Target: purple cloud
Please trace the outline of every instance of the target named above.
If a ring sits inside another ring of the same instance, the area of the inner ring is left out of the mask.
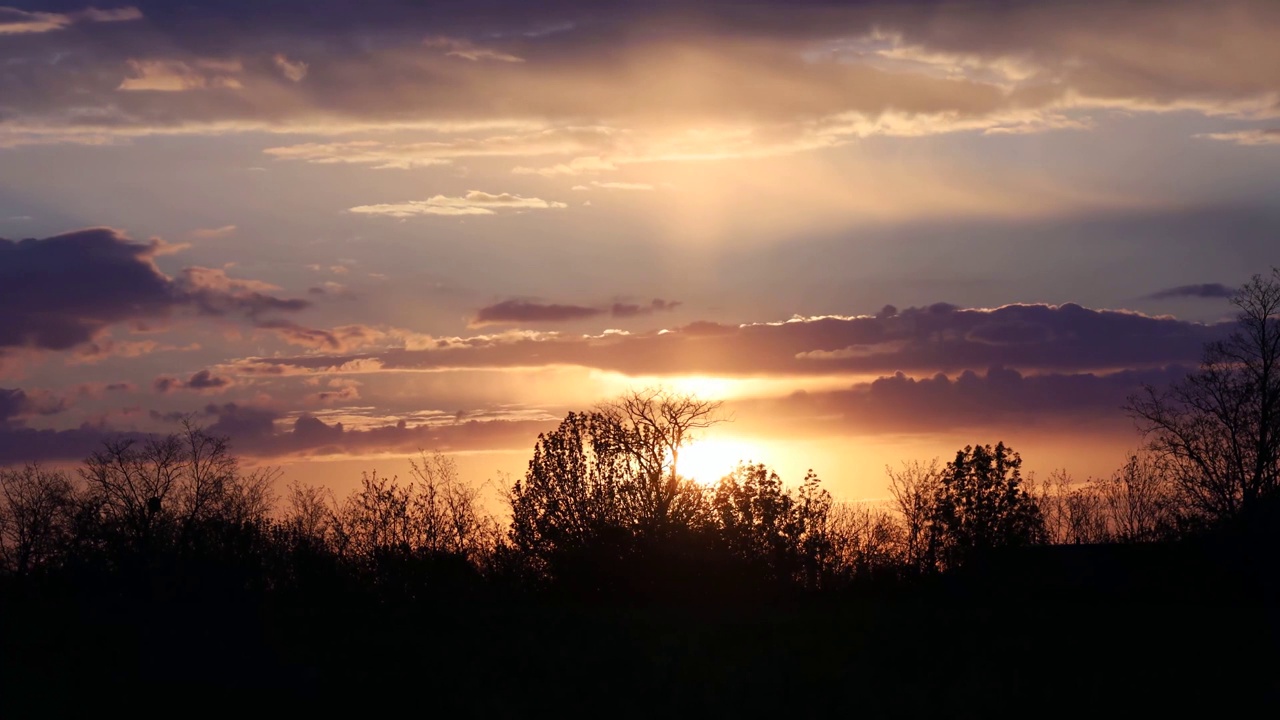
[[[8,240],[0,238],[0,348],[28,347],[45,350],[65,350],[91,341],[110,325],[164,318],[181,309],[212,316],[237,315],[253,319],[272,311],[295,311],[308,307],[307,301],[274,297],[268,292],[272,287],[258,282],[228,278],[223,270],[195,267],[186,268],[177,280],[159,271],[154,258],[173,248],[158,240],[141,244],[110,228],[91,228],[43,239]]]
[[[649,304],[637,304],[616,302],[607,307],[595,307],[561,304],[547,304],[518,300],[509,300],[479,309],[470,323],[471,327],[501,324],[510,325],[532,323],[551,323],[576,321],[607,315],[617,318],[630,318],[648,315],[658,312],[672,311],[682,303],[655,298]]]
[[[917,375],[981,369],[997,365],[1028,371],[1090,371],[1197,363],[1206,343],[1224,337],[1232,327],[1231,323],[1203,324],[1124,311],[1086,309],[1078,305],[1009,305],[993,309],[964,309],[943,303],[873,316],[796,318],[786,322],[726,325],[703,321],[660,332],[595,337],[504,335],[460,341],[422,350],[390,350],[376,353],[257,358],[240,363],[237,373],[280,374],[359,366],[372,370],[405,370],[576,365],[636,375],[695,374],[751,375],[890,374],[899,371]]]
[[[189,390],[199,392],[220,392],[229,388],[235,384],[232,378],[214,375],[210,370],[206,369],[197,372],[185,381],[177,377],[167,376],[158,377],[153,383],[153,388],[158,392],[164,394],[181,390]]]
[[[614,303],[610,309],[611,316],[622,318],[627,318],[648,315],[660,312],[672,311],[680,305],[680,301],[667,301],[656,298],[646,305],[622,303]]]
[[[1198,298],[1217,299],[1229,299],[1235,295],[1237,289],[1218,283],[1205,283],[1180,286],[1164,289],[1146,296],[1146,299]]]
[[[572,305],[544,304],[515,300],[509,300],[479,309],[469,325],[474,327],[496,324],[544,323],[563,322],[586,319],[600,315],[603,311],[596,308]]]
[[[809,433],[834,430],[861,434],[944,431],[971,428],[1021,428],[1085,429],[1103,424],[1113,431],[1132,425],[1122,410],[1127,398],[1146,384],[1162,386],[1186,376],[1189,369],[1175,365],[1163,368],[1102,373],[1053,373],[1027,375],[1005,367],[990,367],[984,374],[966,370],[953,378],[942,375],[914,378],[898,373],[837,391],[797,393],[784,398],[741,402],[736,406],[748,417],[768,418],[774,432]]]

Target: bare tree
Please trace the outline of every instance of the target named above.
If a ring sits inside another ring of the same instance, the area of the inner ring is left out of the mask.
[[[379,477],[376,472],[363,476],[361,487],[346,498],[342,505],[326,519],[322,517],[326,503],[316,490],[297,488],[291,497],[294,508],[294,522],[318,533],[326,521],[339,551],[349,558],[369,560],[387,552],[433,555],[453,554],[474,562],[491,549],[498,535],[495,521],[483,511],[478,490],[461,482],[453,459],[440,453],[421,453],[419,459],[411,461],[413,481],[402,485],[397,478]]]
[[[185,536],[197,525],[213,521],[234,524],[265,522],[274,501],[270,489],[279,472],[269,467],[242,474],[238,459],[231,453],[227,438],[210,434],[187,418],[181,432],[140,442],[132,439],[111,440],[87,459],[79,471],[97,508],[100,520],[115,531],[135,540],[146,540],[159,531],[175,531]]]
[[[1105,542],[1111,539],[1107,513],[1101,496],[1094,482],[1080,483],[1073,480],[1066,469],[1052,471],[1048,479],[1036,490],[1034,479],[1028,478],[1027,485],[1028,493],[1032,495],[1044,521],[1048,541],[1057,544],[1085,544]]]
[[[1176,521],[1174,488],[1170,487],[1169,473],[1160,458],[1143,453],[1130,455],[1124,466],[1107,478],[1093,479],[1090,484],[1100,503],[1110,535],[1117,540],[1124,542],[1148,542],[1168,537],[1174,532]]]
[[[675,515],[688,514],[696,509],[678,502],[683,496],[678,468],[680,450],[695,439],[697,431],[706,429],[727,420],[719,415],[723,403],[699,399],[692,395],[672,392],[660,387],[631,392],[601,406],[599,412],[608,420],[616,442],[633,460],[639,468],[641,483],[639,487],[642,518],[658,528]]]
[[[294,480],[287,487],[284,510],[281,523],[285,529],[297,539],[303,539],[317,546],[325,546],[332,538],[336,502],[333,498],[332,491],[325,487],[307,484]]]
[[[36,465],[29,465],[21,469],[0,469],[0,567],[23,576],[55,558],[64,547],[68,539],[76,492],[64,472],[45,469]]]
[[[1280,294],[1280,267],[1267,278],[1256,274],[1230,301],[1238,309],[1236,330],[1225,340],[1208,344],[1200,368],[1166,390],[1147,386],[1125,406],[1149,441],[1148,447],[1169,470],[1189,513],[1210,521],[1234,518],[1248,513],[1280,485]]]
[[[876,573],[893,567],[904,561],[906,525],[894,517],[891,509],[882,505],[867,503],[837,503],[831,508],[826,533],[830,542],[834,574],[850,577],[858,577]]]
[[[903,524],[903,559],[911,568],[926,569],[934,566],[936,549],[932,536],[933,505],[941,485],[942,470],[936,458],[926,463],[918,461],[904,462],[898,471],[886,465],[886,472],[890,480],[890,491]]]
[[[423,545],[434,551],[451,553],[463,556],[474,562],[479,560],[493,549],[500,536],[497,522],[483,507],[480,487],[468,484],[461,480],[455,459],[437,451],[432,453],[420,452],[419,458],[411,461],[411,474],[415,481],[414,512],[424,526]]]

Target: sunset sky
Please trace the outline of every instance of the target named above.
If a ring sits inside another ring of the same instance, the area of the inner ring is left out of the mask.
[[[350,486],[366,468],[401,474],[418,448],[456,453],[466,476],[479,481],[522,472],[536,437],[565,415],[628,389],[659,385],[726,401],[711,459],[751,453],[795,482],[812,466],[841,498],[882,496],[885,464],[947,455],[967,444],[1007,441],[1036,472],[1107,473],[1142,441],[1119,406],[1142,383],[1164,384],[1198,361],[1203,343],[1224,335],[1232,287],[1280,262],[1280,2],[719,2],[280,0],[140,1],[125,5],[20,1],[0,15],[0,463],[77,461],[116,433],[171,432],[182,413],[227,436],[250,462],[282,465],[287,477]]]

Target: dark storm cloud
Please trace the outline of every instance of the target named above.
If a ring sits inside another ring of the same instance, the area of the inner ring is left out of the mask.
[[[222,270],[194,267],[185,269],[176,280],[160,272],[153,259],[171,248],[159,240],[140,244],[109,228],[91,228],[44,239],[7,240],[0,237],[0,348],[26,347],[45,350],[65,350],[92,340],[110,325],[164,318],[181,309],[212,316],[238,315],[253,319],[270,312],[300,310],[308,305],[305,301],[278,298],[268,293],[265,284],[228,278]]]
[[[1231,298],[1236,294],[1236,289],[1219,283],[1206,283],[1180,286],[1164,289],[1147,296],[1147,299],[1198,298],[1218,299]]]
[[[1202,324],[1124,311],[1086,309],[1078,305],[1009,305],[994,309],[963,309],[941,303],[874,316],[797,318],[787,322],[727,325],[703,321],[659,332],[588,337],[551,334],[500,335],[442,343],[433,349],[388,351],[379,353],[253,359],[242,364],[239,372],[263,374],[356,367],[376,371],[576,365],[631,374],[811,375],[957,372],[1000,365],[1026,370],[1072,371],[1127,368],[1198,362],[1205,343],[1223,337],[1232,327],[1228,324]]]

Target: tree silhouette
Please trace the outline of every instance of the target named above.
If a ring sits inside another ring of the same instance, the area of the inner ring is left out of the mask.
[[[620,429],[614,421],[600,413],[580,413],[570,412],[554,432],[539,435],[526,475],[514,485],[508,497],[512,516],[509,537],[516,549],[540,571],[547,571],[566,555],[581,551],[604,540],[606,535],[617,537],[634,532],[633,506],[637,504],[637,460],[619,438]]]
[[[1110,536],[1113,540],[1128,543],[1156,541],[1174,536],[1176,532],[1175,498],[1168,480],[1170,474],[1159,458],[1143,453],[1130,455],[1125,464],[1109,477],[1093,479],[1089,487],[1098,497]]]
[[[904,560],[910,568],[917,571],[932,569],[936,566],[936,545],[933,538],[934,507],[938,495],[942,472],[935,459],[926,464],[918,461],[903,464],[899,471],[886,465],[886,472],[890,479],[890,491],[902,521]]]
[[[1230,301],[1238,309],[1236,330],[1225,340],[1208,344],[1199,369],[1165,390],[1148,386],[1128,401],[1126,408],[1149,441],[1149,450],[1163,462],[1177,486],[1187,513],[1212,522],[1244,516],[1277,491],[1280,479],[1280,271],[1277,267],[1268,278],[1256,274]]]
[[[1034,499],[1022,486],[1021,457],[1001,443],[994,446],[968,446],[957,453],[955,460],[947,464],[940,477],[931,514],[932,538],[943,567],[955,567],[978,555],[995,548],[1022,546],[1045,541],[1044,521]]]
[[[478,489],[461,482],[453,459],[438,453],[430,455],[421,452],[419,459],[411,460],[412,481],[403,485],[397,478],[379,477],[376,472],[364,474],[360,488],[351,493],[326,522],[340,554],[360,562],[373,563],[389,554],[429,556],[450,555],[476,562],[489,550],[498,535],[493,522],[480,506]],[[322,517],[324,500],[305,488],[295,488],[291,497],[294,507],[292,519],[300,528],[311,527],[310,533],[324,532],[326,519]]]
[[[717,415],[722,403],[702,400],[691,395],[676,393],[662,389],[648,389],[628,393],[613,401],[603,404],[600,410],[623,450],[631,456],[639,472],[637,490],[639,522],[656,530],[671,522],[678,524],[689,521],[698,508],[688,503],[691,488],[685,486],[678,472],[679,455],[682,448],[693,440],[697,430],[708,428],[723,420]]]
[[[118,540],[144,545],[157,541],[184,543],[210,536],[199,529],[211,525],[238,526],[263,525],[268,518],[274,501],[270,491],[279,471],[263,467],[244,474],[237,459],[230,451],[228,438],[211,434],[186,418],[181,432],[140,442],[130,439],[108,441],[88,458],[79,472],[87,487],[86,504],[104,534]]]
[[[55,559],[64,550],[72,529],[75,500],[75,491],[70,481],[64,473],[43,468],[35,464],[19,469],[0,469],[0,567],[22,576]]]
[[[570,412],[555,431],[540,435],[524,478],[516,483],[508,495],[512,516],[509,538],[516,550],[540,572],[557,575],[555,568],[583,562],[599,567],[606,563],[620,563],[641,544],[653,545],[676,535],[701,528],[706,522],[707,509],[702,487],[678,474],[677,460],[680,448],[692,440],[693,432],[719,421],[713,416],[719,405],[657,389],[628,394],[589,413]]]
[[[741,560],[764,571],[771,581],[797,582],[812,587],[817,586],[832,557],[828,523],[833,501],[814,472],[809,471],[801,487],[794,494],[784,486],[777,473],[760,463],[739,466],[716,484],[711,494],[711,509],[720,537],[731,553]]]

